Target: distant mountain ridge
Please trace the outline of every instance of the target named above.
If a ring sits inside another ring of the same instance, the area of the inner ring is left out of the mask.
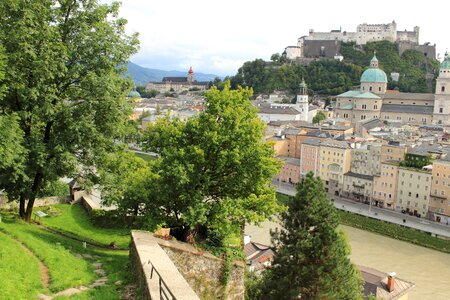
[[[168,71],[157,69],[145,68],[129,61],[128,66],[128,70],[126,74],[131,76],[136,86],[143,86],[152,81],[157,82],[161,81],[163,77],[187,77],[187,71]],[[200,81],[213,81],[215,77],[223,78],[217,75],[211,74],[206,74],[198,72],[194,70],[195,80]]]

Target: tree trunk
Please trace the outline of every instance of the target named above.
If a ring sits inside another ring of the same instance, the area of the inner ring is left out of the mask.
[[[19,215],[21,219],[25,219],[25,205],[26,197],[24,192],[23,191],[20,195],[19,203]]]
[[[42,178],[43,177],[41,172],[39,171],[38,171],[35,176],[33,184],[28,202],[27,207],[25,214],[25,221],[30,222],[31,220],[32,213],[34,204],[36,197]]]

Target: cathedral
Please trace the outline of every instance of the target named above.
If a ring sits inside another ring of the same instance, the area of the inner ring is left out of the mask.
[[[145,88],[147,91],[154,90],[158,91],[160,93],[170,92],[174,92],[179,93],[189,91],[203,91],[208,89],[209,82],[199,82],[195,80],[194,73],[191,66],[188,72],[187,77],[164,77],[161,82],[149,82]]]
[[[363,72],[360,81],[360,89],[346,92],[336,96],[336,104],[334,108],[334,117],[347,120],[354,124],[372,119],[378,119],[390,121],[395,121],[404,124],[420,125],[425,124],[441,124],[445,126],[450,126],[450,58],[447,53],[443,62],[441,63],[439,75],[436,81],[436,89],[435,94],[423,93],[405,93],[391,90],[387,90],[387,78],[386,74],[378,65],[378,60],[375,54],[370,63],[370,67]]]

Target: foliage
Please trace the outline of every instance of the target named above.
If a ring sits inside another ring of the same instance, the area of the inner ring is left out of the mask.
[[[157,94],[158,96],[159,92],[155,90],[146,90],[145,86],[138,86],[137,85],[136,90],[140,94],[142,98],[154,98]]]
[[[424,56],[421,52],[411,49],[407,50],[400,56],[397,49],[396,44],[388,41],[382,41],[378,42],[370,42],[363,46],[356,46],[355,43],[342,43],[341,52],[347,62],[353,63],[363,68],[368,68],[368,63],[373,56],[375,50],[379,62],[380,68],[383,69],[388,76],[388,87],[391,89],[398,89],[402,92],[410,92],[421,93],[434,92],[427,85],[425,74],[429,73],[434,74],[439,70],[439,62],[435,59]],[[398,83],[393,81],[389,76],[392,72],[396,72],[400,73],[400,78]]]
[[[141,123],[143,119],[148,117],[151,116],[151,111],[149,110],[144,110],[140,116],[139,117],[139,123]]]
[[[317,124],[324,120],[326,120],[326,115],[321,111],[319,111],[313,118],[312,122],[314,123],[312,124]]]
[[[279,210],[274,189],[269,186],[273,175],[279,171],[279,163],[275,160],[272,148],[263,141],[263,124],[248,100],[252,92],[248,89],[231,90],[228,82],[222,91],[214,87],[205,93],[207,101],[205,111],[185,122],[178,120],[170,121],[168,117],[159,119],[144,132],[143,146],[146,150],[159,153],[160,157],[154,167],[154,171],[157,175],[149,186],[152,190],[151,195],[145,203],[145,213],[149,218],[172,227],[176,227],[201,233],[207,231],[222,232],[231,232],[248,221],[261,222]]]
[[[348,213],[343,211],[339,211],[341,224],[365,230],[373,232],[396,239],[401,240],[436,250],[447,253],[450,253],[450,241],[431,236],[430,234],[399,225],[385,222],[375,219],[369,218],[355,214]]]
[[[321,179],[316,177],[310,172],[301,184],[297,184],[297,193],[294,197],[290,198],[288,210],[281,215],[281,224],[283,229],[272,232],[272,241],[275,247],[276,254],[272,266],[265,271],[262,292],[264,299],[293,299],[299,297],[307,299],[362,299],[362,281],[358,272],[349,259],[349,248],[341,234],[337,232],[338,221],[338,215],[332,204],[326,197]]]
[[[28,299],[35,298],[43,288],[37,259],[34,257],[28,254],[12,239],[0,231],[0,262],[0,273],[1,291],[2,299]],[[26,273],[22,272],[18,272],[18,270],[23,270],[26,269]]]
[[[405,167],[409,167],[419,169],[421,169],[426,166],[431,164],[432,163],[432,159],[431,155],[420,155],[408,153],[406,154],[405,155],[404,160],[400,161],[399,165]]]
[[[341,53],[345,58],[343,62],[332,59],[323,59],[315,61],[306,66],[295,64],[288,64],[284,55],[276,54],[271,55],[271,62],[266,62],[261,59],[245,62],[234,77],[230,78],[233,87],[242,86],[252,87],[256,93],[270,93],[276,90],[285,90],[292,94],[296,94],[302,78],[308,83],[310,92],[320,94],[337,95],[358,86],[362,71],[367,68],[375,50],[381,67],[388,76],[388,88],[393,89],[398,89],[403,92],[434,92],[428,87],[425,74],[430,73],[436,75],[439,68],[439,63],[436,59],[427,57],[415,50],[406,50],[400,57],[396,45],[388,41],[366,43],[364,46],[358,46],[354,43],[342,43]],[[390,77],[391,72],[401,73],[399,82],[392,81]]]
[[[149,163],[155,160],[156,158],[157,160],[157,157],[150,155],[142,153],[135,152],[135,155],[140,158],[144,160]]]
[[[118,3],[106,4],[99,4],[97,0],[78,1],[72,0],[59,1],[53,0],[37,1],[15,0],[0,1],[0,43],[4,47],[7,59],[4,70],[6,74],[0,81],[0,85],[7,85],[8,89],[0,103],[1,116],[17,116],[20,128],[16,132],[16,137],[26,151],[22,164],[15,169],[7,169],[0,179],[0,189],[5,189],[10,199],[20,199],[20,217],[30,220],[35,198],[47,183],[65,176],[72,177],[78,173],[91,174],[97,159],[114,148],[114,139],[120,139],[124,134],[130,109],[125,99],[132,83],[122,77],[123,67],[129,58],[137,49],[137,37],[125,35],[125,20],[118,17]],[[25,200],[29,203],[25,211]]]
[[[264,282],[263,283],[262,277],[254,272],[247,271],[245,275],[246,275],[245,280],[245,299],[248,300],[254,300],[263,299],[262,295],[261,295]]]
[[[279,203],[283,205],[287,205],[291,196],[284,194],[280,193],[276,193],[278,194],[276,195]]]
[[[58,180],[54,181],[48,181],[42,188],[40,192],[39,190],[38,197],[42,197],[63,196],[69,196],[70,192],[68,184]]]
[[[107,246],[114,241],[119,248],[128,248],[130,238],[128,229],[118,228],[111,228],[112,226],[110,223],[110,228],[107,228],[96,226],[92,223],[91,218],[81,205],[77,205],[60,204],[58,205],[49,206],[49,209],[56,209],[61,212],[56,216],[45,217],[41,219],[41,223],[48,227],[80,240],[91,241],[95,241],[95,243],[103,246]]]
[[[233,86],[239,85],[252,87],[256,93],[270,93],[276,90],[286,90],[292,94],[297,94],[299,85],[304,78],[309,85],[309,90],[315,93],[326,94],[336,94],[344,92],[349,89],[358,84],[361,73],[361,68],[353,65],[347,64],[334,60],[323,60],[315,61],[307,66],[303,66],[295,64],[266,64],[261,58],[251,62],[247,62],[239,69],[237,74],[231,80]]]
[[[139,157],[135,153],[125,150],[113,153],[105,156],[104,161],[102,161],[98,170],[100,181],[103,201],[107,204],[113,204],[118,206],[118,213],[123,216],[132,215],[136,217],[141,214],[144,207],[142,204],[145,203],[150,196],[150,189],[151,183],[155,181],[157,176],[151,170],[150,161],[146,161]]]

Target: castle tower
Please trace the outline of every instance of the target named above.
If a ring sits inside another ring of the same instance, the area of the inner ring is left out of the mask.
[[[443,61],[440,66],[439,76],[436,80],[436,85],[434,105],[433,120],[433,124],[442,124],[448,126],[450,125],[450,57],[448,53],[446,53]]]
[[[189,84],[191,84],[195,81],[194,77],[194,73],[192,69],[192,68],[191,66],[188,72],[188,75],[187,80]]]
[[[299,93],[297,96],[296,105],[295,105],[297,110],[301,113],[300,120],[304,121],[308,121],[309,108],[308,95],[307,90],[307,86],[304,80],[302,78],[302,81],[299,87]]]
[[[361,84],[360,88],[361,92],[370,92],[378,94],[385,94],[387,87],[387,77],[385,72],[379,68],[378,60],[374,51],[374,55],[370,63],[370,67],[362,73],[361,80],[360,79]]]

